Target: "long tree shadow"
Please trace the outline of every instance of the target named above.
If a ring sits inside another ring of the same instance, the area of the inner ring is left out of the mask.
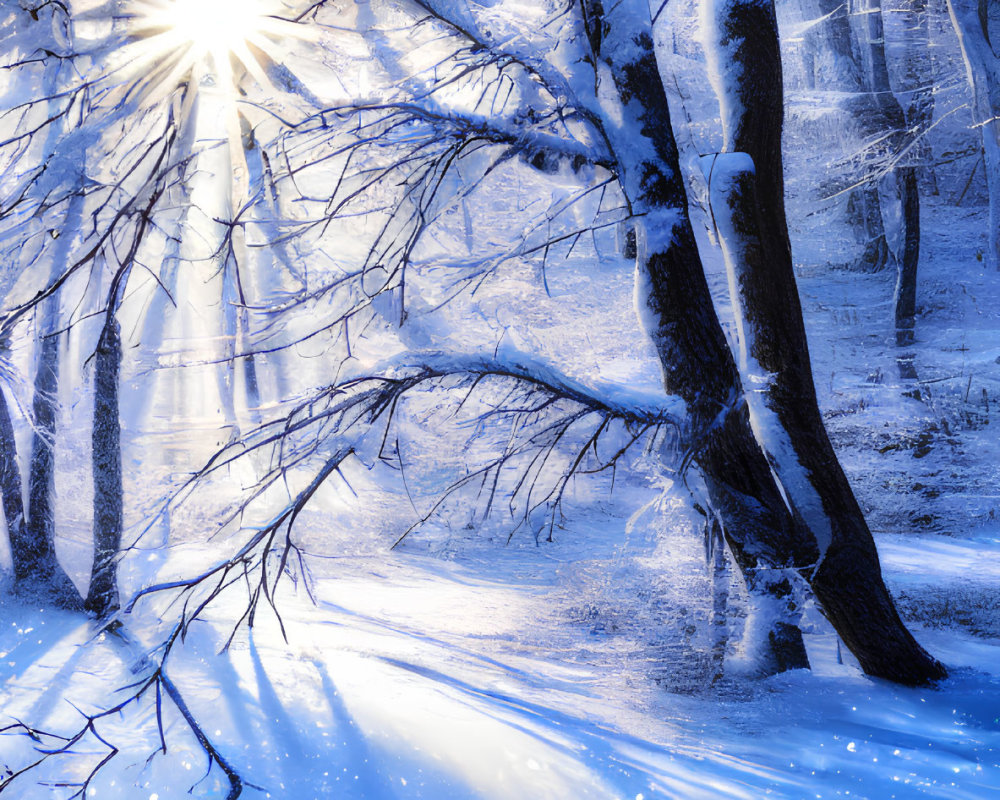
[[[42,689],[31,711],[46,713],[58,692],[72,674],[82,655],[83,647],[93,634],[92,620],[76,613],[57,610],[45,610],[22,604],[6,596],[0,603],[0,688],[7,690]],[[44,678],[32,678],[27,686],[28,675],[34,668],[53,673]],[[0,706],[5,711],[9,711],[13,705],[8,697]]]
[[[351,775],[346,776],[349,780],[353,780],[359,797],[393,797],[397,794],[393,786],[379,767],[380,760],[379,755],[370,745],[364,734],[350,713],[336,685],[330,675],[327,665],[315,659],[312,663],[320,679],[322,688],[332,716],[334,733],[338,740],[336,745],[340,752],[341,760],[350,766]]]

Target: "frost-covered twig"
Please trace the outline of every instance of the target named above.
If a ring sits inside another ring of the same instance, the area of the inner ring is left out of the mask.
[[[39,770],[48,762],[60,757],[77,754],[79,746],[91,736],[107,750],[82,779],[55,781],[48,784],[53,787],[75,790],[65,800],[89,797],[94,791],[92,785],[101,773],[122,751],[101,729],[102,722],[118,717],[151,697],[160,746],[151,753],[146,763],[167,751],[167,740],[163,717],[165,693],[207,757],[206,777],[214,764],[223,772],[229,785],[225,800],[237,800],[246,784],[236,767],[223,755],[189,707],[180,689],[166,673],[165,662],[181,630],[176,627],[159,648],[162,652],[158,662],[151,659],[119,620],[102,628],[101,635],[93,641],[111,640],[118,643],[136,663],[133,670],[145,672],[144,677],[129,686],[121,687],[130,694],[109,708],[90,714],[80,711],[84,722],[69,734],[48,731],[17,721],[0,729],[0,736],[23,736],[33,740],[38,757],[17,769],[10,769],[0,780],[0,793]]]

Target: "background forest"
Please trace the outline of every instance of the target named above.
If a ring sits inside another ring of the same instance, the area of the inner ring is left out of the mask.
[[[1000,643],[997,409],[1000,402],[1000,5],[990,0],[314,0],[0,0],[0,592],[0,793],[15,798],[331,797],[528,798],[988,797],[1000,783]]]

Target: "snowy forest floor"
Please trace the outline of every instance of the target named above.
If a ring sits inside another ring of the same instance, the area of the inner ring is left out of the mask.
[[[863,677],[814,608],[807,612],[805,631],[813,669],[756,681],[742,674],[735,646],[741,617],[735,586],[730,617],[733,639],[725,678],[715,680],[705,647],[711,590],[698,519],[654,470],[622,479],[613,493],[579,497],[554,541],[475,528],[428,527],[388,552],[404,497],[381,497],[377,479],[353,474],[352,485],[368,504],[313,523],[322,527],[324,558],[314,559],[315,606],[301,588],[279,596],[288,642],[267,613],[220,655],[241,598],[215,606],[168,661],[168,671],[208,735],[246,780],[245,797],[452,798],[986,798],[1000,794],[1000,616],[995,588],[1000,572],[997,427],[1000,415],[1000,281],[981,264],[983,209],[951,206],[942,199],[926,205],[914,380],[898,378],[891,317],[892,275],[847,271],[833,254],[804,246],[796,250],[818,391],[831,433],[876,535],[887,580],[919,640],[951,669],[951,677],[936,689],[906,689]],[[63,734],[82,727],[81,716],[124,696],[138,655],[75,615],[16,606],[6,598],[0,608],[0,726],[14,719]],[[173,709],[165,705],[168,750],[146,762],[158,745],[154,703],[145,701],[102,723],[100,733],[122,751],[87,792],[97,798],[142,798],[223,797],[225,783]],[[85,776],[107,749],[91,736],[9,790],[15,798],[65,797],[75,789],[54,785]],[[133,583],[203,567],[218,558],[216,546],[184,544],[162,565],[159,553],[131,561]],[[170,611],[152,600],[126,622],[147,645],[154,646]],[[51,742],[1,736],[0,769],[18,769]],[[796,242],[823,241],[804,227],[792,232]],[[358,541],[361,527],[384,533]]]

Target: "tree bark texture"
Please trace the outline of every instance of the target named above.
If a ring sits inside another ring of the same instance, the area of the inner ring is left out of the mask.
[[[16,440],[5,394],[0,389],[0,492],[12,555],[15,580],[18,584],[30,579],[35,567],[30,538],[27,533],[25,522],[20,471],[17,454]]]
[[[10,532],[15,574],[15,588],[18,593],[35,600],[70,609],[80,609],[81,601],[78,591],[58,561],[55,549],[55,527],[52,503],[54,488],[55,448],[58,382],[59,339],[50,333],[41,339],[35,380],[32,410],[34,427],[29,471],[27,516],[23,512],[16,449],[12,427],[9,433],[5,430],[11,424],[6,402],[0,414],[0,427],[5,429],[1,435],[5,441],[9,435],[9,455],[4,458],[4,504]],[[54,317],[50,299],[46,319],[50,324]],[[22,520],[11,528],[11,516]],[[46,332],[55,325],[46,324]]]
[[[32,411],[34,426],[29,476],[29,504],[28,525],[31,536],[39,541],[51,544],[54,540],[54,516],[52,506],[52,493],[55,467],[54,448],[56,431],[59,350],[56,336],[45,336],[41,342],[35,379]]]
[[[85,607],[103,618],[120,607],[117,583],[117,560],[120,553],[123,519],[119,405],[119,374],[121,358],[121,346],[118,322],[109,314],[99,340],[95,361],[95,394],[92,436],[92,462],[94,490],[94,557],[91,579]]]
[[[738,314],[741,359],[754,429],[783,488],[802,539],[809,535],[815,543],[819,559],[805,574],[824,612],[867,674],[909,684],[923,684],[946,676],[943,667],[923,650],[903,624],[883,581],[874,541],[826,433],[814,396],[803,395],[803,381],[775,359],[778,351],[768,345],[775,337],[790,336],[781,321],[789,317],[769,313],[774,285],[779,279],[762,243],[761,206],[755,191],[756,178],[752,166],[728,172],[712,189],[712,210],[719,222]]]

